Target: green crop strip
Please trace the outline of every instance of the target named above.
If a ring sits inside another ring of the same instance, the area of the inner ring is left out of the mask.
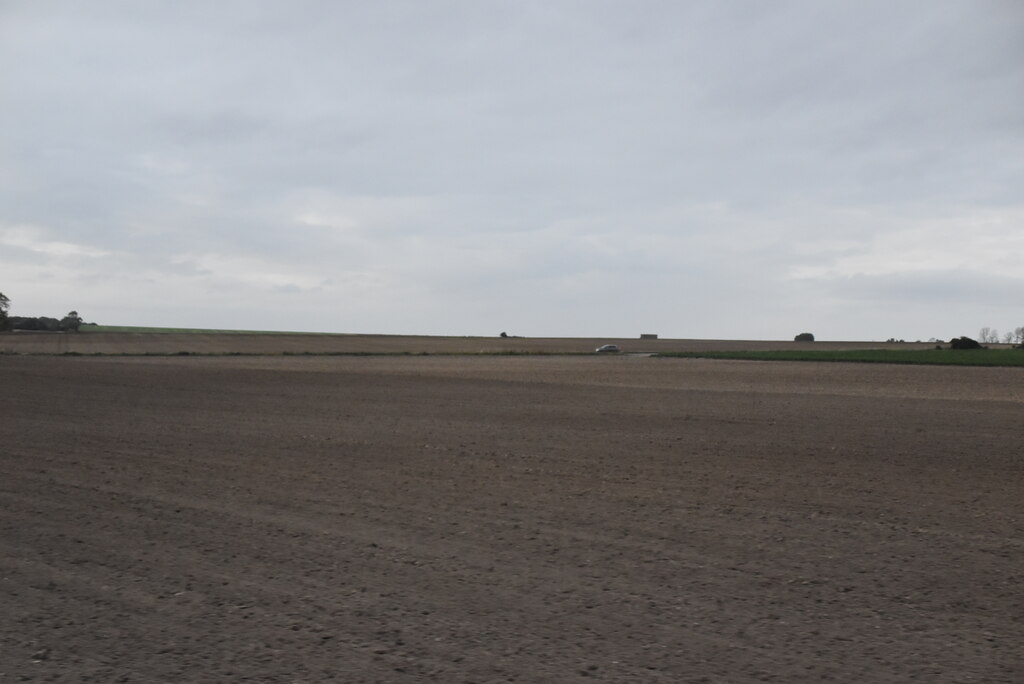
[[[1024,366],[1024,350],[1018,349],[984,350],[937,350],[842,350],[832,351],[820,350],[735,351],[677,352],[661,353],[661,357],[701,358],[745,360],[838,362],[978,366],[995,366],[1004,367]]]

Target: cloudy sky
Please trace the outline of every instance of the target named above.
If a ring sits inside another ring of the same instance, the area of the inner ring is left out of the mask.
[[[0,285],[16,315],[62,315],[70,309],[105,324],[374,333],[630,337],[645,331],[683,338],[787,339],[806,330],[823,339],[949,338],[989,326],[1005,331],[1024,324],[1024,5],[1016,0],[822,2],[559,0],[274,1],[0,0]]]

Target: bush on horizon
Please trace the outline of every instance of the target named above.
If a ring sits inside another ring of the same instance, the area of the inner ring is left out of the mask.
[[[966,336],[956,338],[952,338],[950,342],[950,349],[955,350],[962,350],[983,349],[982,345],[977,341]]]

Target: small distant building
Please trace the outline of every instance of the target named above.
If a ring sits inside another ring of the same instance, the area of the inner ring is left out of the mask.
[[[643,340],[654,340],[658,339],[658,335],[656,334],[652,334],[648,333],[646,334],[640,334],[640,339]]]

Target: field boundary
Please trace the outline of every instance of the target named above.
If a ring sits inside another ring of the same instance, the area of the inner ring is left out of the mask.
[[[974,366],[1024,366],[1024,350],[1009,349],[1009,345],[970,351],[936,349],[934,344],[824,341],[671,339],[641,340],[634,338],[566,338],[400,335],[341,333],[304,333],[241,331],[212,332],[195,329],[191,332],[175,332],[171,329],[127,329],[121,332],[105,332],[93,328],[84,333],[64,332],[20,332],[0,333],[0,355],[119,357],[182,357],[267,356],[289,357],[366,356],[575,356],[594,355],[597,348],[613,343],[623,351],[618,354],[599,354],[609,360],[642,357],[728,359],[755,361],[802,361]]]
[[[825,351],[815,353],[779,351],[775,352],[707,351],[694,352],[638,353],[623,354],[619,357],[676,358],[770,362],[806,362],[962,366],[991,367],[1024,367],[1024,350],[992,350],[984,351],[942,350],[935,353],[921,352],[891,352],[887,350],[855,352]],[[186,351],[84,352],[80,351],[12,351],[0,349],[0,356],[110,357],[372,357],[453,357],[457,356],[478,357],[535,357],[594,356],[594,352],[580,351],[507,350],[451,351]]]

